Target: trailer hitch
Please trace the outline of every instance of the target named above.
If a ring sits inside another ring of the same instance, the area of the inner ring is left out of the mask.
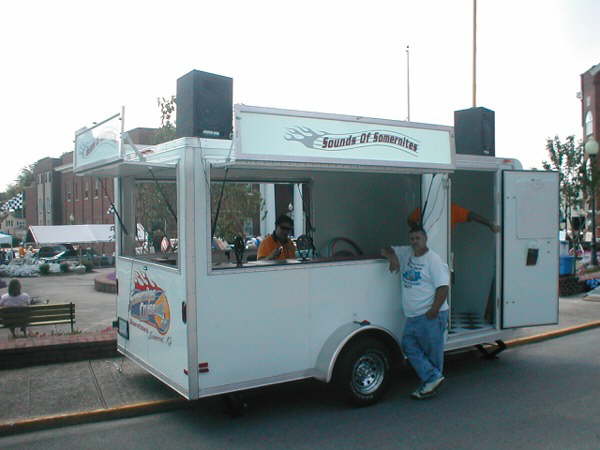
[[[498,359],[497,355],[503,351],[507,348],[506,344],[501,340],[496,340],[496,345],[494,349],[489,351],[481,344],[476,345],[476,347],[480,352],[482,354],[482,358],[487,360]]]

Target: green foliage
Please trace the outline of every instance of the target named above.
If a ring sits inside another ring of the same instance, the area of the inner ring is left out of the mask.
[[[50,267],[49,264],[45,263],[39,266],[39,271],[41,275],[48,275],[50,271]]]
[[[23,167],[20,171],[14,183],[8,185],[5,191],[0,194],[0,201],[6,201],[15,196],[21,192],[34,181],[33,172],[36,164],[30,164],[30,165]]]
[[[259,216],[262,204],[260,193],[257,185],[242,183],[225,183],[219,216],[214,235],[231,242],[235,236],[239,235],[244,236],[244,223],[247,221]],[[211,210],[212,214],[211,223],[214,222],[218,202],[224,183],[216,182],[211,184]]]
[[[559,174],[560,200],[560,208],[564,218],[570,223],[573,210],[583,208],[585,203],[589,198],[595,186],[592,185],[592,179],[596,180],[599,174],[596,166],[594,170],[594,177],[591,176],[590,164],[588,164],[582,142],[575,144],[575,137],[572,135],[566,138],[565,142],[561,142],[560,138],[556,136],[552,139],[548,138],[546,142],[546,149],[551,160],[542,162],[544,170],[556,170]]]
[[[82,265],[84,265],[87,273],[92,272],[93,268],[93,264],[89,262],[83,262]]]
[[[169,211],[167,205],[167,200],[176,213],[177,203],[177,190],[175,184],[163,183],[158,186],[153,181],[137,185],[136,202],[136,218],[137,222],[142,224],[144,228],[148,233],[152,233],[156,230],[162,230],[170,238],[177,237],[177,224],[175,219]],[[157,131],[155,136],[154,143],[158,144],[175,139],[175,125],[173,121],[176,108],[176,100],[174,95],[169,97],[161,97],[156,100],[160,111],[161,119],[161,126]]]
[[[165,142],[175,139],[176,135],[176,130],[175,125],[172,121],[176,111],[176,99],[174,95],[168,98],[164,97],[157,98],[157,102],[161,113],[161,126],[157,131],[155,139],[155,144],[159,144]]]
[[[162,183],[158,186],[153,182],[146,182],[137,185],[136,204],[136,214],[137,222],[142,224],[145,230],[153,236],[158,229],[165,233],[168,238],[177,238],[177,224],[175,219],[168,209],[167,204],[167,200],[177,215],[177,186],[173,183]],[[162,189],[162,194],[158,191]]]
[[[64,262],[60,264],[60,271],[63,273],[68,273],[70,271],[70,267],[68,263],[66,262]]]

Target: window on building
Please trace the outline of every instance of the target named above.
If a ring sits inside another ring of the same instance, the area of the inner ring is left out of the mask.
[[[95,179],[94,192],[94,198],[98,198],[99,194],[100,186],[100,182],[98,178]]]
[[[593,134],[593,116],[591,111],[588,111],[585,117],[585,137],[589,136]]]
[[[74,186],[74,191],[75,201],[79,201],[79,188],[78,183],[75,183]]]
[[[89,182],[86,181],[84,185],[84,200],[88,200],[89,196]]]

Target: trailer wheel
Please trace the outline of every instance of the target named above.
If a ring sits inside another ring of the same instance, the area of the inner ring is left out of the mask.
[[[375,338],[363,338],[353,343],[343,351],[336,365],[334,381],[347,401],[357,406],[367,406],[375,403],[381,398],[389,384],[390,374],[390,353],[384,344]]]

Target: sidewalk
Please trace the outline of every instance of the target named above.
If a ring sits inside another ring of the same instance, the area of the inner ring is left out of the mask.
[[[25,423],[64,423],[64,418],[58,418],[54,416],[71,414],[69,420],[85,414],[93,418],[101,416],[101,412],[127,411],[129,415],[139,414],[163,405],[170,408],[183,405],[179,395],[135,364],[117,355],[117,357],[54,364],[16,369],[0,370],[0,402],[3,406],[0,410],[0,435],[13,433],[10,423],[15,423],[19,426]],[[517,337],[530,336],[571,327],[600,320],[600,302],[585,301],[582,295],[561,298],[559,311],[560,315],[560,324],[555,326],[533,327],[519,330]],[[0,349],[0,358],[4,357]],[[49,421],[48,416],[55,417]]]

